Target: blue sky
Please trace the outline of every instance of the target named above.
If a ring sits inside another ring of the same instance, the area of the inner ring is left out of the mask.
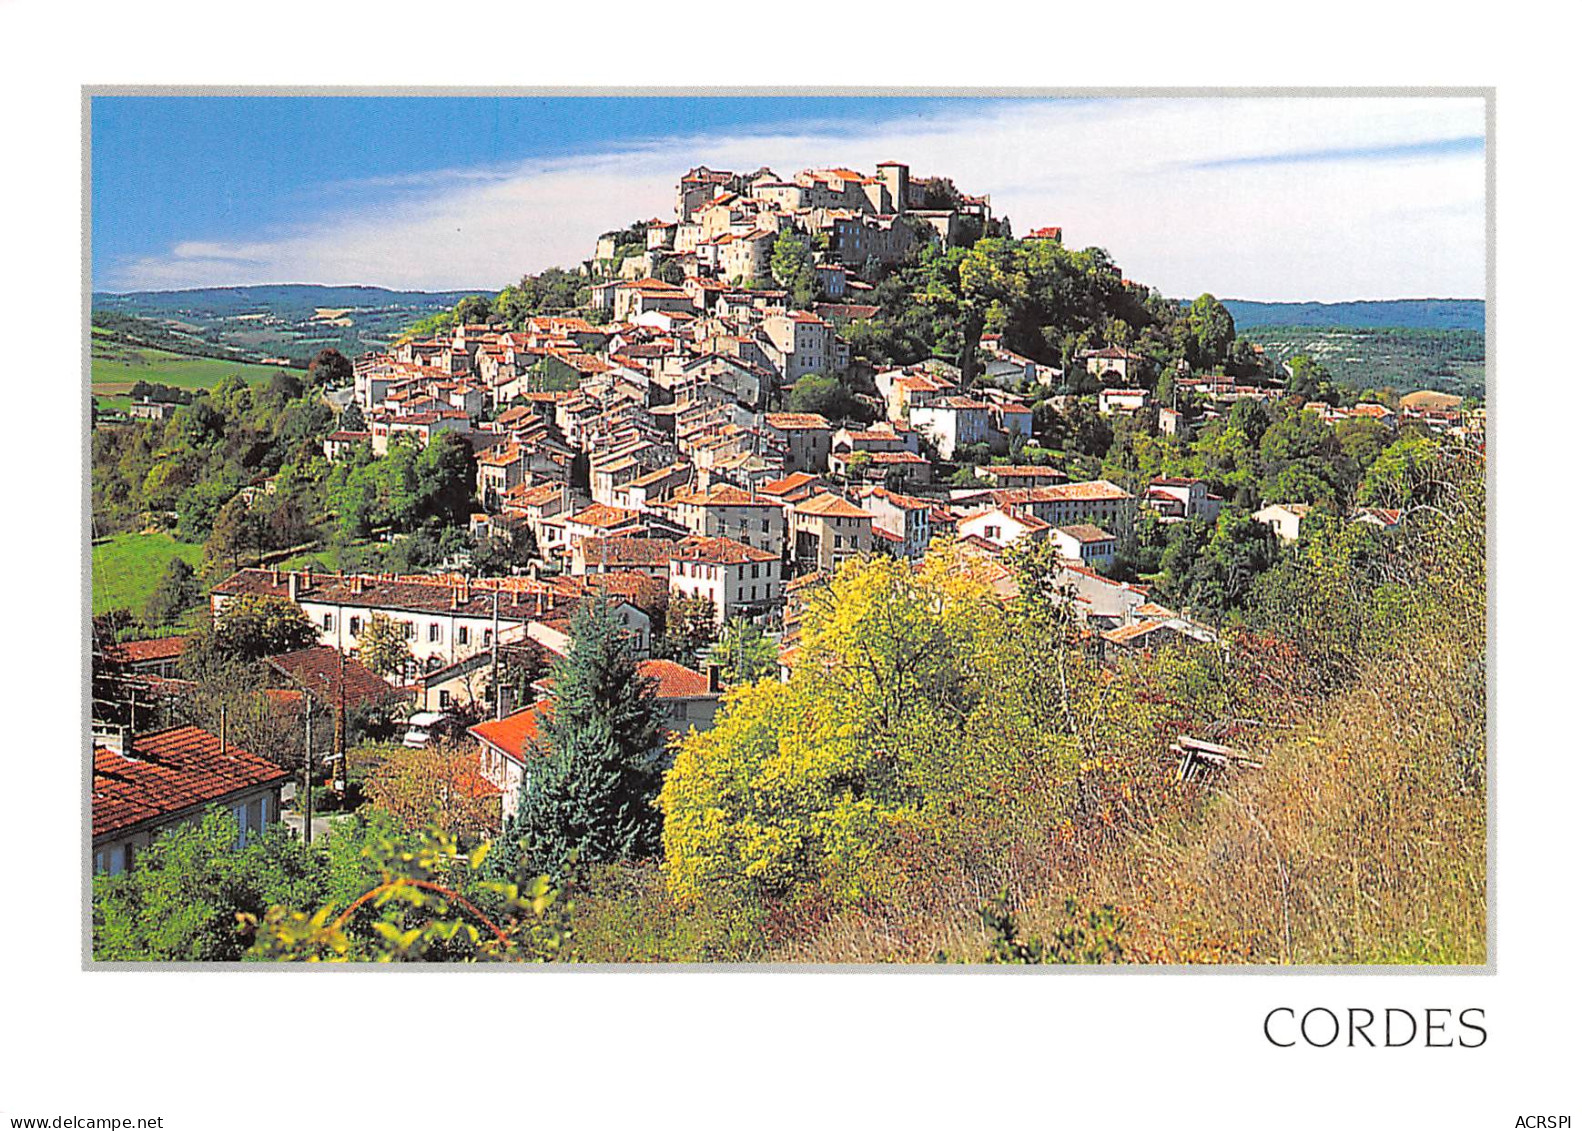
[[[1483,105],[1478,99],[1371,98],[1009,99],[887,98],[100,97],[92,107],[94,286],[114,290],[275,282],[365,283],[426,289],[497,288],[526,272],[585,258],[598,232],[671,210],[674,179],[691,164],[750,169],[768,163],[784,176],[808,166],[908,160],[916,174],[949,174],[968,192],[988,193],[1019,230],[1059,223],[1071,244],[1106,246],[1132,276],[1173,294],[1292,300],[1409,297],[1483,297]]]

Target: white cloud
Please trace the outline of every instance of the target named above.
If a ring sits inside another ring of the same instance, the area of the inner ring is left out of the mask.
[[[1105,245],[1130,276],[1178,296],[1209,290],[1226,297],[1330,300],[1431,295],[1479,297],[1484,290],[1484,161],[1480,151],[1422,152],[1424,145],[1483,135],[1483,103],[1477,99],[1246,98],[966,101],[946,113],[865,127],[812,125],[799,134],[676,137],[591,155],[482,170],[444,170],[342,187],[361,207],[304,217],[296,228],[233,244],[195,236],[162,255],[113,266],[105,282],[115,290],[272,282],[374,283],[399,288],[499,287],[526,272],[584,259],[598,233],[647,216],[672,214],[675,180],[690,165],[748,169],[767,164],[784,174],[820,164],[867,168],[884,159],[906,160],[916,175],[950,175],[965,191],[991,194],[996,213],[1011,215],[1017,229],[1060,224],[1070,245]],[[1280,155],[1381,151],[1412,146],[1399,154],[1264,161]]]

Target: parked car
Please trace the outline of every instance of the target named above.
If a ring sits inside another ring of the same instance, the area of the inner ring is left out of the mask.
[[[422,748],[437,739],[458,739],[465,730],[464,724],[458,718],[443,712],[424,711],[413,714],[407,721],[407,728],[402,740],[404,746],[410,748]]]

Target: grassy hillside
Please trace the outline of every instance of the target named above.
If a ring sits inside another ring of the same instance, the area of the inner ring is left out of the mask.
[[[129,391],[138,380],[186,389],[210,388],[228,375],[238,374],[250,381],[266,381],[280,370],[276,367],[190,356],[119,341],[95,328],[91,353],[91,388],[103,408],[124,410],[130,402]]]
[[[167,533],[127,533],[114,536],[92,547],[93,614],[97,615],[112,608],[126,608],[139,615],[171,559],[179,556],[197,568],[202,556],[202,546],[181,542]]]

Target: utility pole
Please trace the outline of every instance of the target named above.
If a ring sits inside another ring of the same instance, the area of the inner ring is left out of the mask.
[[[339,757],[340,774],[338,796],[344,800],[349,789],[349,762],[347,753],[346,730],[345,653],[338,650],[338,677],[339,681],[335,740],[336,750]]]
[[[311,845],[312,835],[312,796],[313,780],[312,757],[312,702],[311,697],[304,683],[303,690],[305,717],[304,781],[305,789],[303,806],[304,818],[304,845]]]
[[[494,692],[494,714],[497,721],[503,717],[503,707],[504,697],[499,678],[499,598],[500,592],[497,585],[493,592],[491,648],[491,676]]]

